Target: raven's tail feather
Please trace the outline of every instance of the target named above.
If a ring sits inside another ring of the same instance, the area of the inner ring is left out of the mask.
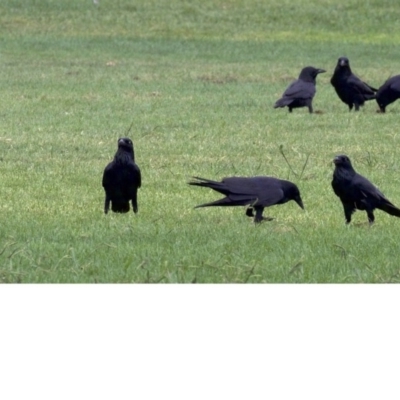
[[[376,208],[378,208],[386,212],[391,215],[398,217],[400,217],[400,209],[390,203],[385,203]]]
[[[224,195],[228,197],[226,197],[216,201],[199,205],[194,208],[214,206],[242,206],[247,205],[252,203],[257,200],[246,194],[235,194],[233,199],[230,197],[231,195],[230,191],[226,183],[214,181],[198,177],[192,177],[198,181],[191,181],[187,183],[190,185],[205,187],[210,188]]]
[[[226,189],[226,185],[224,183],[206,179],[198,177],[192,177],[198,181],[191,181],[187,183],[190,185],[199,186],[203,187],[207,187],[217,191],[221,193],[226,194],[227,193]]]
[[[112,203],[111,207],[113,212],[120,213],[125,213],[129,212],[130,206],[129,207],[129,202],[118,202],[112,201]]]
[[[283,97],[284,98],[280,98],[282,99],[277,100],[274,106],[274,108],[278,108],[287,106],[291,103],[293,99],[291,99]]]
[[[229,198],[222,198],[224,199],[216,200],[216,201],[195,206],[195,208],[207,207],[212,206],[236,206],[237,204],[232,202]]]
[[[193,185],[209,187],[210,184],[215,184],[219,183],[219,182],[203,178],[194,176],[192,178],[196,180],[188,182],[189,185]]]

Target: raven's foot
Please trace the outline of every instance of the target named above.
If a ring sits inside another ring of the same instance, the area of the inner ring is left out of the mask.
[[[254,222],[256,224],[261,223],[263,221],[271,221],[275,219],[276,218],[270,217],[261,217],[261,219],[256,219],[255,217]]]

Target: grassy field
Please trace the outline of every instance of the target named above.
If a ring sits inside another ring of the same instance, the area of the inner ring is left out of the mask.
[[[338,98],[329,81],[339,55],[349,57],[353,71],[373,86],[380,86],[390,75],[399,74],[400,9],[391,1],[331,0],[280,1],[240,0],[219,1],[147,0],[101,0],[97,7],[89,0],[41,0],[31,1],[3,0],[0,5],[0,116],[0,282],[45,282],[280,283],[373,283],[400,281],[399,249],[400,221],[377,210],[375,225],[369,229],[365,212],[357,212],[350,227],[345,226],[341,203],[331,190],[332,158],[340,152],[350,156],[357,171],[368,177],[396,204],[400,206],[399,103],[390,104],[385,115],[375,113],[378,105],[372,100],[358,113],[351,112]],[[193,210],[194,205],[217,199],[219,195],[206,189],[189,187],[186,182],[194,175],[217,180],[225,176],[271,175],[294,181],[300,188],[306,210],[302,211],[294,202],[268,209],[265,213],[276,220],[255,227],[242,208]],[[143,185],[139,192],[139,214],[103,214],[104,193],[101,184],[102,172],[115,153],[118,136],[123,136],[133,121],[130,136],[134,143],[137,162],[142,171]],[[295,110],[290,116],[286,109],[273,110],[272,105],[306,64],[326,69],[327,73],[319,75],[314,107],[322,113],[310,115],[306,109]]]

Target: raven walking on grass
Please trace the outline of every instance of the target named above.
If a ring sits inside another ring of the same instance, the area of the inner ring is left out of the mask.
[[[348,156],[344,155],[339,155],[334,158],[335,169],[333,174],[332,187],[335,193],[340,199],[343,205],[346,220],[346,224],[350,224],[352,215],[357,209],[367,211],[368,221],[371,226],[374,222],[374,216],[373,212],[376,208],[384,211],[393,216],[400,217],[400,210],[389,201],[369,180],[357,173],[354,169]]]
[[[139,168],[134,159],[134,151],[132,141],[128,138],[120,138],[118,141],[118,148],[113,161],[108,164],[104,170],[102,182],[105,192],[105,202],[104,211],[106,215],[109,210],[111,201],[111,208],[113,212],[122,213],[127,213],[130,209],[129,201],[131,201],[134,214],[138,212],[137,195],[137,191],[141,184],[141,173]]]
[[[355,106],[355,111],[358,111],[360,107],[364,105],[365,101],[375,99],[375,93],[377,90],[366,83],[360,80],[357,76],[352,73],[350,66],[349,59],[345,57],[340,57],[338,61],[332,77],[331,82],[338,96],[344,103],[348,105],[350,112]]]
[[[400,98],[400,75],[396,75],[386,81],[378,90],[376,94],[376,100],[382,113],[386,113],[386,106],[392,103]]]
[[[292,82],[285,91],[280,99],[276,101],[274,108],[283,107],[287,106],[291,113],[293,108],[308,107],[309,112],[313,113],[312,101],[316,91],[316,79],[317,75],[326,71],[322,69],[315,68],[311,66],[309,66],[302,69],[298,79]]]
[[[264,208],[278,204],[283,204],[293,199],[303,210],[304,208],[298,187],[292,182],[271,177],[263,176],[258,176],[254,177],[226,177],[220,182],[197,177],[193,177],[194,181],[188,182],[189,185],[207,187],[225,195],[226,197],[216,201],[199,205],[194,208],[213,206],[249,206],[246,211],[246,215],[254,218],[254,223],[259,223],[263,220],[271,220],[271,218],[266,218],[262,216]],[[255,210],[255,217],[252,211]]]

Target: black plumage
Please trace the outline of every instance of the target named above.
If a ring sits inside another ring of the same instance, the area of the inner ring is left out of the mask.
[[[118,149],[112,162],[109,163],[104,170],[102,182],[105,192],[105,202],[104,211],[106,215],[110,207],[110,201],[112,211],[120,213],[125,213],[129,212],[130,208],[129,202],[131,201],[134,214],[138,212],[137,195],[137,191],[141,186],[141,172],[138,166],[135,162],[133,144],[129,138],[120,138],[118,141]]]
[[[332,187],[335,193],[340,199],[342,203],[347,224],[351,222],[351,216],[357,209],[366,211],[370,225],[375,221],[373,210],[380,209],[393,216],[400,217],[400,210],[395,206],[367,179],[355,171],[348,156],[344,155],[339,155],[334,158],[335,169],[333,174]]]
[[[322,69],[315,68],[311,66],[309,66],[302,69],[298,79],[292,82],[285,91],[280,99],[276,101],[274,108],[283,107],[287,106],[291,113],[293,108],[308,107],[309,112],[313,113],[312,101],[316,92],[316,79],[317,75],[326,71]]]
[[[381,112],[385,113],[386,109],[386,106],[392,103],[400,98],[400,75],[396,75],[387,80],[378,90],[376,94],[376,100],[379,106]]]
[[[375,99],[375,95],[377,90],[366,83],[360,80],[357,76],[352,73],[350,66],[349,59],[345,57],[340,57],[335,68],[333,75],[331,78],[331,82],[338,96],[344,103],[348,105],[350,112],[355,106],[355,111],[358,111],[360,107],[364,105],[365,101]]]
[[[303,204],[298,187],[292,182],[271,177],[263,176],[257,176],[255,177],[229,177],[223,178],[221,182],[206,179],[197,177],[193,177],[194,181],[188,182],[190,185],[206,187],[214,190],[225,195],[226,197],[216,201],[199,205],[194,208],[214,206],[249,206],[246,211],[246,215],[254,218],[254,222],[258,223],[264,220],[271,219],[262,217],[264,208],[278,204],[283,204],[293,199],[300,207],[304,209]],[[254,217],[253,210],[256,212]]]

